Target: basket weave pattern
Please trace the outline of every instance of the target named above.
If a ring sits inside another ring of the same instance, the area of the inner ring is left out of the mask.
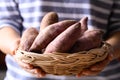
[[[43,69],[46,73],[50,74],[61,75],[74,75],[81,72],[83,69],[87,68],[92,65],[105,59],[110,51],[111,50],[111,46],[108,43],[104,42],[104,44],[99,48],[95,48],[88,51],[83,51],[75,53],[70,54],[68,53],[61,53],[57,52],[51,53],[41,54],[30,52],[23,51],[21,50],[17,50],[16,55],[15,54],[16,59],[18,59],[26,63],[33,64],[31,65],[38,66]]]

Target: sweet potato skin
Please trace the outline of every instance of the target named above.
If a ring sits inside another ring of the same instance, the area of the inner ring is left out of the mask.
[[[46,48],[47,45],[56,37],[62,32],[70,26],[75,23],[77,22],[74,20],[63,20],[65,21],[61,21],[57,23],[55,23],[46,27],[46,28],[42,30],[36,38],[31,47],[30,46],[30,51],[35,52],[41,52],[42,49]]]
[[[35,28],[31,27],[32,28],[29,28],[24,31],[20,41],[19,49],[27,51],[29,51],[29,49],[31,46],[33,42],[38,34],[38,32]]]
[[[76,23],[72,25],[59,35],[49,44],[48,44],[47,48],[46,48],[44,53],[60,52],[67,52],[73,45],[78,39],[80,37],[81,31],[81,26],[79,22],[77,23]]]
[[[101,30],[87,30],[76,42],[71,49],[71,52],[77,52],[87,50],[91,50],[89,49],[100,47],[101,44],[103,40],[102,39],[103,35],[102,37],[103,33]]]
[[[41,21],[40,26],[40,31],[41,31],[48,26],[57,22],[58,22],[58,16],[56,12],[48,12],[43,18]]]

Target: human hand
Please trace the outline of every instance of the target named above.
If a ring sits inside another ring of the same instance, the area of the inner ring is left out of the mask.
[[[20,41],[20,44],[18,49],[26,51],[28,51],[34,40],[38,34],[38,31],[34,28],[27,28],[29,29],[25,30]],[[18,64],[26,71],[32,74],[37,77],[41,77],[45,76],[45,72],[43,71],[41,71],[43,70],[39,68],[30,64],[25,63],[15,57],[14,56],[16,55],[13,56]]]
[[[76,75],[77,77],[86,76],[94,76],[99,74],[107,65],[111,62],[113,58],[112,51],[110,51],[110,52],[106,58],[105,60],[104,58],[104,60],[93,65],[88,68],[84,69],[82,69],[84,70]]]
[[[100,47],[100,46],[102,42],[102,37],[103,33],[102,31],[97,29],[95,30],[87,30],[87,22],[85,21],[87,21],[85,18],[79,22],[81,22],[81,32],[83,33],[75,44],[71,49],[71,51],[70,48],[71,47],[69,47],[68,48],[72,53],[81,51],[86,50],[92,49],[93,48]],[[62,52],[66,51],[64,50],[66,45],[69,46],[67,43],[72,40],[72,37],[70,37],[66,39],[63,38],[66,36],[60,35],[66,32],[65,31],[67,31],[66,29],[64,32],[57,36],[49,45],[48,43],[47,49],[46,47],[45,53],[50,52],[55,52],[53,51],[58,52]],[[102,68],[103,70],[104,68],[109,62],[109,58],[106,58],[104,61],[97,63],[89,68],[84,70],[83,71],[83,72],[78,74],[78,76],[83,75],[85,75],[85,74],[82,74],[86,72],[86,75],[87,77],[87,73],[89,75],[93,75],[94,73],[94,75],[100,72],[101,72]],[[67,32],[69,33],[66,33],[68,35],[70,35],[68,34],[72,31]],[[60,43],[55,43],[59,41],[60,41]],[[62,41],[65,42],[63,45]],[[98,68],[97,68],[98,66],[102,66]],[[62,39],[64,40],[61,40]]]
[[[100,47],[100,46],[102,42],[103,32],[102,31],[97,29],[98,30],[86,30],[83,34],[74,45],[71,49],[70,53],[71,51],[72,53],[75,52],[83,51],[92,49],[93,48]],[[84,70],[78,74],[77,73],[77,77],[83,76],[87,76],[96,75],[100,73],[107,65],[110,61],[111,54],[109,54],[107,58],[104,60],[93,65],[86,69],[82,69]],[[82,22],[84,25],[83,27],[88,25],[86,23],[86,25]]]
[[[37,37],[39,33],[36,29],[31,27],[32,28],[27,28],[29,29],[25,30],[20,41],[19,49],[22,50],[26,51],[30,51],[31,49],[30,48],[34,42],[34,41]],[[34,66],[30,64],[25,63],[18,59],[17,60],[15,56],[15,58],[16,60],[19,65],[26,71],[32,74],[37,77],[41,77],[45,76],[45,73],[40,67]],[[41,23],[40,32],[40,34],[42,30],[49,25],[54,23],[58,21],[56,20],[53,20],[53,18],[56,18],[57,19],[57,15],[53,12],[52,12],[50,13],[46,16],[44,17]],[[38,39],[37,43],[39,41]],[[47,21],[50,20],[49,22]],[[34,45],[36,45],[35,43]]]

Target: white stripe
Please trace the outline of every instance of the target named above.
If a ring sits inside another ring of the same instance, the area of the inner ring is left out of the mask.
[[[4,2],[0,1],[0,7],[4,7],[9,6],[7,7],[12,6],[14,6],[12,7],[16,6],[16,4],[12,2]]]
[[[25,4],[27,3],[20,4],[20,8],[24,8],[22,9],[27,8],[34,7],[34,5],[39,6],[47,6],[60,7],[73,8],[84,8],[88,9],[91,8],[99,12],[107,14],[105,13],[109,13],[109,10],[102,8],[92,5],[91,5],[87,3],[66,3],[58,2],[60,3],[56,2],[49,2],[45,1],[41,2],[43,1],[40,2],[39,0],[37,1],[36,1],[32,3],[29,3]]]
[[[116,2],[116,4],[120,5],[120,0],[115,0]]]
[[[69,3],[55,2],[42,1],[36,0],[38,1],[35,1],[31,3],[24,3],[20,4],[20,8],[24,8],[22,9],[27,8],[34,7],[34,5],[37,6],[49,6],[60,7],[73,8],[83,8],[83,7],[88,9],[90,7],[89,4],[85,3]],[[31,6],[31,4],[32,4],[32,5]]]
[[[120,9],[115,9],[114,12],[120,14]]]
[[[34,27],[35,28],[39,26],[40,24],[40,22],[35,22],[33,23],[23,23],[23,24],[25,28]]]
[[[105,19],[99,18],[95,16],[91,15],[91,16],[88,14],[77,14],[63,13],[58,13],[58,15],[62,18],[78,18],[76,19],[80,18],[81,20],[82,17],[86,17],[87,15],[88,19],[92,19],[96,21],[101,23],[106,24],[107,22]],[[34,18],[37,17],[35,18],[43,16],[45,13],[38,12],[34,12],[34,13],[25,14],[21,14],[25,17],[23,18],[27,18],[25,19],[32,17]]]
[[[89,9],[90,7],[91,6],[87,3],[69,3],[57,2],[45,2],[44,0],[43,4],[40,5],[43,6],[49,6],[60,7],[73,8],[84,8]]]
[[[18,15],[20,14],[16,11],[2,11],[4,12],[0,12],[0,16],[13,16],[11,15],[15,16],[13,15]]]
[[[66,18],[79,18],[86,17],[87,15],[88,19],[92,20],[91,19],[101,23],[106,24],[107,21],[105,19],[99,18],[95,16],[87,14],[72,14],[72,15],[68,13],[69,14],[65,13],[57,13],[61,16],[59,17]]]
[[[35,18],[36,17],[40,17],[44,15],[45,13],[37,11],[30,13],[22,13],[22,16],[26,19],[31,17]]]

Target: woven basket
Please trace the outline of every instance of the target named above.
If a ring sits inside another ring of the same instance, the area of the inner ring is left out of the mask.
[[[38,66],[43,69],[46,73],[50,74],[59,75],[74,75],[79,73],[84,69],[89,67],[94,64],[103,60],[106,58],[111,49],[111,47],[108,43],[104,42],[103,42],[102,46],[99,48],[95,48],[88,51],[83,51],[71,54],[67,53],[61,53],[57,52],[51,53],[41,54],[30,52],[23,51],[21,50],[17,50],[16,55],[15,54],[16,59],[18,59],[26,63],[33,64],[31,65]]]

